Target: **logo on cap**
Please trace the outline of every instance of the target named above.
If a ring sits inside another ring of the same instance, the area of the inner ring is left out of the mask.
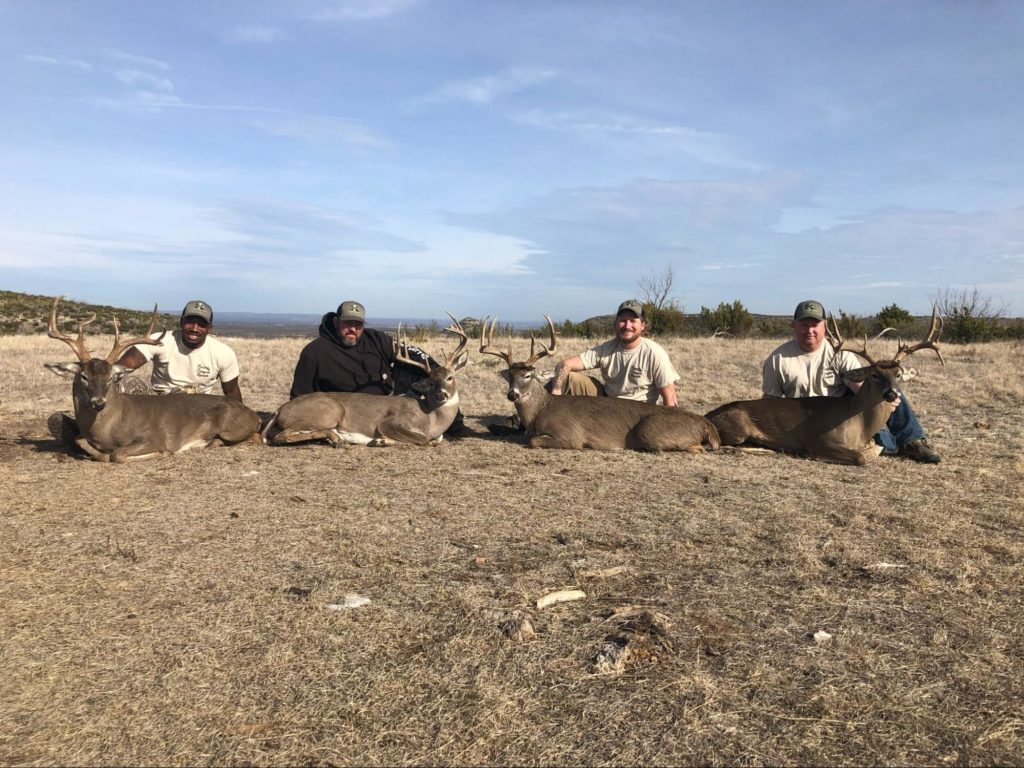
[[[182,312],[182,317],[194,316],[204,319],[208,322],[212,322],[213,312],[211,306],[200,300],[193,300],[186,304]]]
[[[798,321],[802,319],[811,318],[819,320],[825,320],[825,314],[824,309],[821,303],[813,300],[806,300],[798,304],[793,317],[794,321]]]
[[[616,313],[617,315],[624,311],[631,311],[639,317],[643,319],[644,317],[644,304],[636,299],[629,299],[620,304]]]
[[[340,320],[349,320],[365,322],[365,309],[363,305],[356,301],[343,301],[338,308],[337,315]]]

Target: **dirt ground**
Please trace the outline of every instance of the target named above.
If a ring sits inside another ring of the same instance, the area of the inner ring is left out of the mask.
[[[471,436],[433,448],[233,447],[122,465],[99,464],[71,454],[46,433],[46,415],[70,407],[70,383],[42,369],[42,362],[67,359],[67,348],[44,338],[0,338],[0,764],[838,764],[1024,764],[1024,511],[1024,390],[1021,345],[944,346],[947,367],[923,353],[907,393],[944,460],[935,467],[885,457],[861,469],[772,454],[662,454],[537,451],[487,433],[485,423],[509,413],[495,358],[474,355],[460,379]],[[680,404],[701,413],[731,399],[757,396],[760,364],[773,342],[701,339],[664,342],[681,374]],[[246,402],[269,411],[285,400],[301,340],[228,340],[239,353]],[[538,597],[564,589],[581,589],[585,598],[537,609]],[[585,347],[569,340],[565,354]]]

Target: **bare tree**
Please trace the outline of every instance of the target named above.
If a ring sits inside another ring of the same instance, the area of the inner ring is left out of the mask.
[[[657,273],[653,271],[641,277],[638,281],[638,286],[643,302],[653,305],[657,309],[663,309],[667,304],[672,305],[675,301],[670,301],[674,278],[674,270],[670,263],[663,272]]]

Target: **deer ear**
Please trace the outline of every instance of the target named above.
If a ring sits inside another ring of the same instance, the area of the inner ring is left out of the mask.
[[[451,368],[452,372],[460,370],[467,364],[469,353],[467,349],[461,353],[455,360]]]
[[[114,373],[114,380],[119,381],[127,374],[131,373],[134,369],[123,365],[115,364],[113,367]]]
[[[56,374],[65,378],[72,378],[76,376],[80,373],[82,367],[81,363],[72,362],[66,363],[45,363],[44,367]]]
[[[419,394],[425,394],[429,391],[431,384],[431,380],[428,376],[416,381],[409,385],[412,390]]]
[[[872,370],[871,365],[859,368],[842,372],[842,378],[849,382],[863,382],[868,376]]]

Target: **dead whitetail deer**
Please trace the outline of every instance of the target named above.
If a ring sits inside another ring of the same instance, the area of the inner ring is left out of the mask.
[[[872,439],[885,425],[892,412],[892,403],[899,397],[898,382],[909,380],[913,374],[912,369],[904,369],[901,364],[908,356],[922,349],[933,349],[944,366],[938,344],[943,322],[934,310],[926,340],[912,346],[905,345],[900,338],[897,351],[892,359],[876,361],[868,354],[866,337],[860,349],[847,350],[864,359],[868,365],[841,373],[842,378],[850,382],[862,382],[859,390],[853,395],[835,397],[823,396],[799,398],[768,398],[727,403],[705,415],[717,426],[723,446],[749,445],[808,456],[833,463],[862,465],[879,455]],[[838,366],[844,341],[838,330],[834,317],[829,314],[827,340],[837,352],[832,363]]]
[[[502,358],[508,367],[501,374],[508,384],[507,398],[512,402],[529,437],[529,446],[535,448],[659,451],[703,451],[705,446],[717,450],[719,443],[715,427],[702,416],[676,408],[611,397],[552,396],[535,375],[535,363],[556,351],[557,342],[552,320],[545,314],[550,334],[550,345],[536,348],[536,339],[531,335],[530,357],[524,361],[514,362],[510,338],[508,351],[498,350],[491,343],[497,319],[489,323],[485,320],[481,335],[480,352]]]
[[[346,392],[316,392],[299,396],[283,405],[263,430],[264,441],[278,445],[326,439],[335,447],[345,444],[384,446],[400,442],[421,445],[432,445],[440,443],[459,410],[459,397],[455,373],[465,366],[469,352],[464,350],[469,339],[460,323],[448,312],[454,324],[445,330],[459,337],[458,347],[451,353],[445,353],[445,363],[432,369],[429,362],[410,357],[400,327],[395,344],[396,360],[421,368],[429,375],[411,386],[416,396],[386,396]]]
[[[55,374],[74,379],[72,393],[79,436],[75,441],[79,448],[96,460],[116,463],[178,453],[185,450],[217,444],[235,444],[258,434],[260,420],[255,412],[238,402],[222,396],[173,394],[159,396],[123,394],[118,391],[117,381],[132,370],[115,363],[123,352],[133,346],[158,343],[164,337],[151,338],[157,318],[155,306],[148,330],[140,337],[122,341],[116,316],[113,320],[115,336],[113,347],[105,359],[93,358],[85,345],[84,328],[95,320],[95,314],[80,324],[77,339],[72,339],[57,328],[57,307],[61,297],[56,297],[51,311],[48,335],[69,345],[78,357],[78,362],[45,364]]]

